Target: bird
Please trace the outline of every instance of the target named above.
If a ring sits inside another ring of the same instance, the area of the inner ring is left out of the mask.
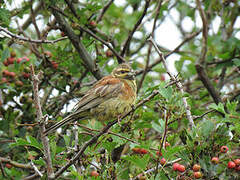
[[[121,115],[130,111],[135,104],[137,93],[137,87],[136,83],[135,74],[131,66],[127,63],[123,63],[114,68],[110,75],[104,77],[95,83],[77,103],[73,109],[72,113],[57,123],[51,126],[45,130],[44,135],[47,135],[52,132],[65,125],[76,121],[95,118],[97,120],[103,123],[112,119],[121,117]]]

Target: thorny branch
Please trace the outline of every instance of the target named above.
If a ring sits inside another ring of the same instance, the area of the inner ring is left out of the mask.
[[[53,44],[60,41],[67,39],[67,37],[63,37],[55,40],[46,40],[42,39],[36,40],[29,38],[23,37],[15,34],[9,31],[1,26],[0,27],[0,33],[1,31],[7,34],[4,34],[2,33],[3,36],[9,38],[15,39],[17,40],[24,41],[32,43],[38,43],[36,44],[43,43],[48,43]]]
[[[31,65],[31,71],[33,86],[34,97],[35,109],[36,107],[37,120],[39,124],[40,129],[41,139],[43,144],[44,152],[44,156],[46,160],[47,168],[48,179],[49,178],[54,177],[54,173],[52,165],[51,155],[50,152],[50,148],[48,140],[48,137],[43,135],[44,130],[45,132],[45,127],[44,118],[42,112],[39,95],[39,84],[41,73],[40,73],[36,75],[35,72],[33,65]]]
[[[166,70],[172,81],[176,81],[176,85],[182,94],[184,94],[183,86],[182,85],[171,72],[166,63],[166,62],[165,58],[163,54],[159,49],[157,45],[152,37],[150,37],[149,41],[152,43],[159,55]],[[191,129],[195,127],[195,126],[191,113],[190,108],[187,102],[187,98],[185,97],[182,98],[185,110],[187,115],[187,119],[189,120],[189,124]]]

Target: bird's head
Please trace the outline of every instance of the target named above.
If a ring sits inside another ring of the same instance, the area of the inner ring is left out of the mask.
[[[135,74],[130,65],[126,63],[121,63],[123,64],[119,64],[112,72],[112,76],[118,78],[126,79],[130,80],[134,80],[135,78]]]

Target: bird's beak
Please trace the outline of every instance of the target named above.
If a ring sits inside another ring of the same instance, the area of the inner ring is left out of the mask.
[[[125,79],[134,80],[135,79],[135,75],[136,75],[134,71],[130,71],[132,72],[128,72],[128,73],[125,78]]]

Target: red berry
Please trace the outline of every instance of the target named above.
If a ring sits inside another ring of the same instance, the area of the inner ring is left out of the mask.
[[[231,169],[235,168],[236,166],[236,165],[233,161],[229,161],[228,164],[228,168]]]
[[[212,163],[217,164],[219,163],[219,158],[217,157],[213,157],[211,160]]]
[[[91,20],[89,24],[91,25],[89,26],[96,27],[97,25],[97,23],[96,22],[92,20],[92,22]]]
[[[235,159],[234,162],[238,167],[240,164],[240,159]]]
[[[3,83],[7,83],[8,82],[7,78],[3,77],[2,76],[1,82]]]
[[[202,177],[202,173],[198,171],[199,172],[194,172],[194,176],[196,179],[200,179]]]
[[[163,75],[161,75],[160,78],[161,81],[165,81],[165,76]]]
[[[227,146],[222,146],[220,150],[222,153],[225,153],[229,150]]]
[[[174,163],[172,167],[173,170],[176,171],[177,171],[180,164],[178,163]]]
[[[8,169],[12,168],[12,165],[8,163],[5,164],[5,165]]]
[[[23,86],[24,83],[21,81],[19,80],[14,83],[18,86]]]
[[[177,169],[179,172],[184,172],[185,170],[185,166],[180,164],[179,165]]]
[[[58,68],[58,64],[54,61],[51,61],[52,66],[55,70],[56,69]]]
[[[8,65],[9,64],[13,64],[15,60],[15,58],[14,57],[11,57],[7,58]]]
[[[23,60],[27,61],[31,60],[27,57],[25,56],[24,55]]]
[[[236,166],[235,169],[236,171],[240,171],[240,166]]]
[[[64,32],[62,31],[61,30],[61,35],[62,37],[66,36]]]
[[[3,76],[8,76],[9,75],[9,71],[7,70],[3,70],[2,72]]]
[[[194,172],[196,172],[200,170],[201,166],[198,164],[194,164],[193,168],[192,168]]]
[[[13,72],[9,72],[9,75],[8,76],[13,78],[17,75]]]
[[[16,57],[16,52],[14,51],[13,50],[10,54],[11,57]]]
[[[140,154],[147,154],[148,152],[146,149],[142,148],[140,150]]]
[[[50,58],[52,57],[52,53],[49,51],[45,51],[44,53],[45,57]]]
[[[7,60],[6,60],[2,63],[6,66],[8,66],[9,65]]]
[[[163,157],[160,161],[161,166],[162,165],[165,165],[166,163],[166,159],[164,158]]]
[[[165,141],[165,146],[164,144],[165,148],[166,148],[170,146],[170,143],[166,142]]]
[[[135,153],[140,154],[140,150],[142,149],[139,148],[134,148],[131,150]]]
[[[22,60],[22,58],[18,58],[17,61],[17,63],[20,63]]]
[[[96,171],[91,171],[91,176],[94,177],[98,177],[99,175],[100,174]]]
[[[162,153],[158,151],[156,153],[157,156],[162,156]]]
[[[113,53],[109,48],[106,52],[106,56],[109,57],[113,57]]]
[[[30,76],[30,74],[25,72],[23,72],[22,75],[25,79],[28,79]]]

